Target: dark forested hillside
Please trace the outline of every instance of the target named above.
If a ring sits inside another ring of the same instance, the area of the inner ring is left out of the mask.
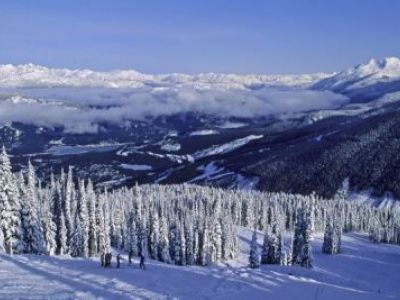
[[[345,130],[333,134],[320,145],[313,147],[308,147],[302,144],[298,145],[300,151],[292,151],[285,149],[280,153],[266,157],[262,162],[249,166],[245,169],[261,177],[260,188],[270,190],[292,190],[296,192],[308,193],[314,190],[319,194],[326,196],[332,196],[345,178],[349,178],[351,187],[361,190],[373,188],[378,195],[391,190],[398,198],[400,194],[399,152],[400,148],[400,113],[397,111],[364,119],[350,126],[345,126]]]

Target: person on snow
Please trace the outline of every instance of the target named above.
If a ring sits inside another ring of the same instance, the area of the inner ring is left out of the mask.
[[[112,254],[111,253],[107,253],[106,255],[105,253],[105,263],[104,267],[111,267],[112,258]]]
[[[117,268],[120,268],[121,257],[119,253],[118,253],[116,257],[117,263]]]
[[[101,267],[105,267],[105,253],[103,252],[100,257],[101,263]]]
[[[140,269],[144,270],[146,269],[145,264],[145,258],[143,254],[141,252],[140,257]]]
[[[134,251],[130,250],[128,255],[129,265],[131,265],[132,264],[133,252]]]

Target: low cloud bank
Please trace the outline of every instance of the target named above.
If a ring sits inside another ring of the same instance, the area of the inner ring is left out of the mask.
[[[317,109],[327,109],[337,107],[349,101],[346,97],[327,91],[315,91],[306,89],[262,87],[258,89],[236,89],[206,88],[198,89],[193,87],[174,85],[162,86],[147,86],[136,88],[107,88],[85,87],[45,87],[6,89],[0,87],[0,123],[16,121],[46,127],[54,127],[63,126],[66,132],[75,133],[93,133],[99,130],[99,123],[106,123],[122,125],[130,120],[142,119],[148,116],[156,116],[190,112],[197,112],[228,117],[256,117],[286,113],[292,113]]]

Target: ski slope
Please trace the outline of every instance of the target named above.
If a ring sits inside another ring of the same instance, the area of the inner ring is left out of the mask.
[[[241,252],[237,260],[222,264],[206,267],[184,267],[168,265],[153,261],[147,263],[148,270],[142,271],[138,269],[137,260],[133,267],[128,267],[126,259],[122,263],[122,268],[101,269],[98,260],[25,255],[15,256],[0,255],[0,299],[212,299],[377,299],[400,299],[400,247],[395,245],[371,244],[365,235],[357,234],[346,234],[343,239],[343,253],[336,256],[329,256],[321,253],[322,234],[317,234],[313,242],[314,260],[314,269],[310,270],[298,267],[289,267],[268,265],[256,270],[248,269],[247,258],[251,231],[242,228],[239,233]],[[259,243],[262,244],[262,234],[259,234]]]

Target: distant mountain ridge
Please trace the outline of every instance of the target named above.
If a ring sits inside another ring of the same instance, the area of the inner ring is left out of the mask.
[[[202,84],[218,84],[235,87],[255,84],[301,86],[313,84],[322,89],[339,89],[345,87],[355,89],[382,82],[395,81],[400,80],[400,59],[396,57],[388,57],[381,59],[372,59],[366,63],[355,66],[343,71],[336,73],[292,74],[277,74],[269,75],[247,74],[201,73],[193,75],[179,73],[161,74],[146,74],[133,70],[116,70],[104,72],[93,71],[88,69],[82,69],[48,68],[43,66],[31,64],[19,65],[0,65],[0,87],[22,87],[31,85],[68,86],[98,86],[114,88],[135,87],[150,81],[162,83],[179,84],[197,83]]]
[[[0,65],[0,87],[19,87],[42,86],[85,86],[115,88],[134,88],[149,84],[178,84],[194,85],[200,88],[209,85],[214,85],[229,88],[244,88],[247,86],[262,84],[274,86],[284,85],[291,86],[309,86],[317,81],[332,75],[324,73],[306,74],[293,75],[289,74],[277,75],[263,75],[251,74],[247,75],[212,73],[201,73],[192,75],[177,73],[153,75],[141,73],[134,70],[118,70],[106,72],[99,72],[86,69],[76,70],[52,68],[31,64],[24,65]]]

